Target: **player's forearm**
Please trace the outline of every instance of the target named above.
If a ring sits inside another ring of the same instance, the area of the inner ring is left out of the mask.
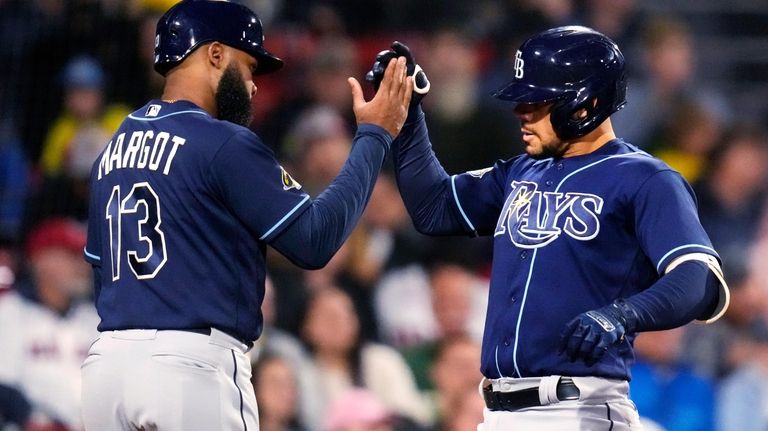
[[[419,107],[415,112],[410,113],[408,119],[402,131],[392,144],[392,151],[397,183],[405,205],[417,230],[422,233],[432,235],[462,234],[466,232],[452,205],[450,178],[436,157],[430,143],[423,113]]]
[[[355,137],[352,150],[346,163],[334,181],[311,204],[306,211],[273,240],[272,245],[297,265],[307,269],[316,269],[325,266],[348,237],[360,218],[370,198],[374,185],[390,144],[389,135],[381,128],[369,125],[361,125]]]
[[[642,292],[625,299],[626,303],[634,310],[637,320],[634,327],[635,332],[665,330],[680,326],[706,315],[716,306],[718,298],[718,290],[719,282],[714,275],[704,263],[696,261],[690,261],[682,264],[662,277],[650,287]]]

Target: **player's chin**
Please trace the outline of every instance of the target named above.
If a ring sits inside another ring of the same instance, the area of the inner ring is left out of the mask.
[[[536,146],[529,143],[526,144],[525,151],[528,156],[534,159],[541,159],[546,158],[545,155],[540,146]]]

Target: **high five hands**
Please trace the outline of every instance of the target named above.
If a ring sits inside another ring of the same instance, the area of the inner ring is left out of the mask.
[[[353,101],[353,110],[358,124],[367,123],[378,125],[388,131],[393,138],[398,135],[406,119],[413,91],[413,78],[407,75],[406,57],[391,58],[386,67],[381,82],[375,95],[370,101],[366,102],[363,96],[363,92],[359,82],[353,77],[348,78],[352,93]]]

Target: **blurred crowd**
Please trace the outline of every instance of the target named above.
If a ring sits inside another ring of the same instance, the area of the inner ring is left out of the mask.
[[[580,24],[594,27],[619,42],[629,65],[628,105],[613,117],[617,134],[666,161],[685,176],[697,193],[700,217],[721,257],[733,297],[726,317],[709,326],[693,324],[675,330],[639,335],[630,392],[649,430],[677,431],[768,430],[768,181],[768,119],[750,120],[722,85],[702,85],[697,68],[697,32],[682,15],[653,13],[636,0],[444,0],[439,2],[399,0],[241,0],[262,16],[268,49],[286,60],[283,71],[258,78],[252,129],[273,148],[286,168],[313,197],[337,175],[349,151],[355,127],[347,76],[362,78],[377,54],[397,38],[410,46],[433,86],[424,103],[434,148],[449,174],[480,168],[522,152],[519,128],[509,108],[488,94],[509,79],[514,51],[529,34],[557,25]],[[92,304],[91,273],[82,257],[90,165],[125,115],[160,94],[163,79],[151,69],[155,22],[175,0],[0,0],[0,203],[0,429],[79,431],[79,369],[99,321]],[[361,223],[326,269],[300,271],[277,253],[270,253],[264,333],[251,353],[262,431],[364,431],[473,430],[482,419],[483,402],[478,395],[480,344],[487,297],[491,239],[429,238],[415,232],[399,196],[391,168],[386,165]]]

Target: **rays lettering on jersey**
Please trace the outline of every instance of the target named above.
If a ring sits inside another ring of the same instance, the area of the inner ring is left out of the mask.
[[[537,183],[522,181],[514,181],[497,223],[494,236],[508,234],[512,242],[520,248],[536,248],[545,246],[555,240],[563,233],[575,239],[585,241],[595,238],[600,231],[600,222],[598,216],[603,208],[603,199],[597,195],[573,192],[539,192]]]
[[[107,175],[115,169],[135,168],[156,171],[163,165],[163,174],[168,175],[174,158],[180,146],[185,145],[186,139],[175,135],[171,136],[168,132],[155,132],[151,130],[145,131],[134,131],[126,144],[126,133],[120,133],[114,140],[110,141],[102,155],[99,165],[98,180]],[[169,139],[172,145],[166,155]],[[161,163],[164,158],[166,163]]]

